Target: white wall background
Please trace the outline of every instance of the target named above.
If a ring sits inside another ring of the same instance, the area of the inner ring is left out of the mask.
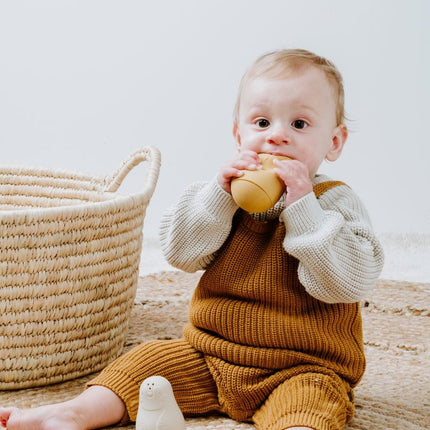
[[[344,154],[337,163],[324,165],[322,171],[347,182],[358,192],[366,203],[378,232],[430,233],[430,139],[428,133],[430,89],[429,30],[430,2],[423,0],[156,0],[0,0],[0,163],[52,167],[104,175],[110,173],[135,149],[150,144],[158,146],[163,157],[160,179],[145,221],[145,236],[155,238],[161,213],[177,199],[184,186],[192,181],[210,179],[235,150],[231,134],[232,112],[238,83],[247,66],[260,54],[277,48],[300,47],[315,51],[332,59],[343,73],[351,132]],[[138,167],[121,190],[125,193],[138,190],[146,171]]]

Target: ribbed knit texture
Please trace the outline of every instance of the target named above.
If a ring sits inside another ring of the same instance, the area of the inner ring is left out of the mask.
[[[284,251],[282,245],[286,229],[277,219],[262,224],[240,210],[234,220],[231,234],[221,249],[217,258],[204,273],[191,301],[190,312],[190,324],[184,328],[185,337],[197,350],[236,364],[271,369],[282,369],[305,364],[310,364],[330,369],[353,385],[357,384],[364,372],[365,360],[363,351],[360,309],[358,303],[342,303],[330,304],[319,301],[308,294],[297,278],[298,261]]]
[[[313,373],[309,372],[292,377],[287,383],[279,386],[273,391],[268,400],[254,416],[254,421],[257,427],[266,430],[277,430],[284,429],[294,426],[303,426],[320,430],[333,430],[342,429],[353,417],[353,407],[351,390],[346,386],[332,377],[319,373]]]

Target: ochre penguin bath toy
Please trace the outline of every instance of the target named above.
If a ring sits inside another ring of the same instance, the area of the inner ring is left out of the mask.
[[[285,160],[290,158],[283,156],[277,156],[270,154],[262,153],[258,155],[262,164],[262,168],[255,170],[244,170],[244,174],[240,177],[236,178],[231,181],[231,194],[237,205],[246,211],[252,213],[262,212],[266,211],[275,205],[285,190],[285,185],[281,179],[273,172],[274,165],[273,163],[274,159]]]

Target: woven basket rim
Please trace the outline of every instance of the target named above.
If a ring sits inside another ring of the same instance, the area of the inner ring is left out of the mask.
[[[144,147],[130,155],[114,173],[105,177],[99,176],[94,176],[84,173],[53,168],[0,165],[0,174],[26,176],[36,176],[41,178],[52,179],[53,183],[57,180],[68,179],[78,182],[85,182],[92,185],[86,192],[96,194],[103,194],[109,198],[99,201],[85,201],[75,204],[45,207],[39,206],[8,209],[0,209],[0,224],[12,220],[22,220],[22,218],[39,219],[44,216],[66,218],[70,216],[107,209],[112,209],[118,205],[124,204],[131,200],[137,200],[144,203],[150,201],[158,179],[160,164],[160,154],[158,149],[152,146]],[[143,161],[150,160],[150,164],[143,190],[125,195],[116,192],[123,180],[132,169]]]
[[[13,164],[9,165],[5,164],[0,164],[0,174],[16,174],[29,176],[33,176],[40,175],[49,178],[76,178],[82,181],[88,181],[103,182],[103,176],[99,175],[94,175],[76,170],[53,167],[30,166],[17,164]]]

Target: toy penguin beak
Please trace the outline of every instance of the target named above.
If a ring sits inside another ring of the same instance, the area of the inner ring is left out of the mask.
[[[149,385],[146,389],[147,396],[150,397],[150,398],[154,396],[154,391],[152,387],[150,386]]]

